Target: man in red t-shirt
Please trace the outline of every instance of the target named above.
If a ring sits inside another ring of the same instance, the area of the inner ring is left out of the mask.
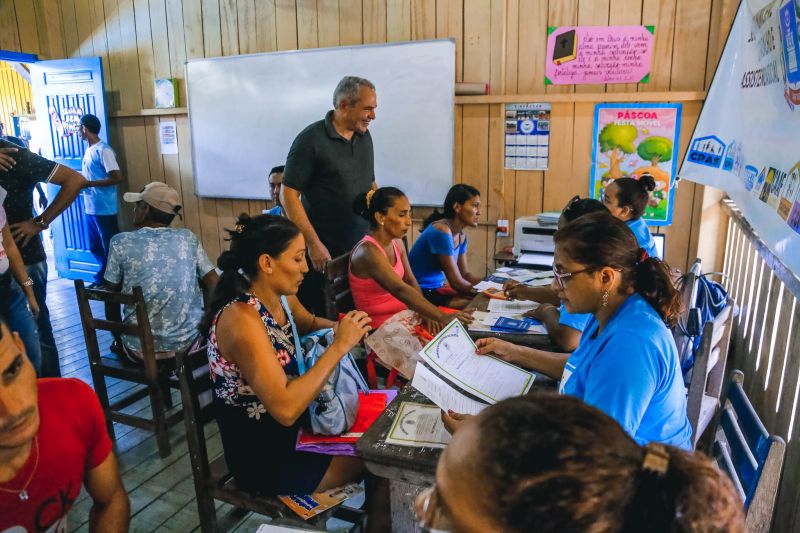
[[[90,518],[90,529],[96,531],[127,532],[130,516],[129,500],[121,479],[98,399],[90,387],[78,379],[36,379],[34,368],[27,358],[19,334],[10,332],[6,324],[0,321],[0,532],[11,533],[56,532],[67,531],[67,514],[84,484],[93,502]]]

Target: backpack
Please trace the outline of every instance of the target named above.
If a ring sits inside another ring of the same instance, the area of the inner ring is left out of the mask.
[[[359,405],[359,392],[369,393],[368,385],[356,364],[352,354],[348,352],[339,362],[334,370],[328,377],[318,396],[309,404],[309,411],[312,431],[317,434],[328,435],[341,435],[354,425]],[[297,363],[300,375],[315,364],[334,340],[333,330],[329,328],[317,330],[300,338],[289,306],[285,297],[280,297],[292,329],[294,338]]]
[[[719,283],[709,279],[706,277],[715,273],[697,275],[697,292],[694,304],[688,311],[688,316],[685,322],[679,320],[676,326],[681,334],[686,338],[681,347],[679,355],[685,380],[690,379],[695,355],[699,349],[702,341],[701,337],[704,324],[708,321],[714,319],[726,306],[728,294],[724,287]]]

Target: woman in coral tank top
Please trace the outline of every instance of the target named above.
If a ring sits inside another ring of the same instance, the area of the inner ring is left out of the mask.
[[[470,312],[461,311],[453,315],[449,315],[425,299],[408,263],[408,258],[402,239],[411,227],[411,206],[405,194],[395,187],[383,187],[357,196],[354,202],[354,211],[367,220],[370,226],[368,234],[354,247],[351,257],[349,276],[350,286],[356,309],[366,312],[372,319],[371,326],[375,329],[397,312],[410,308],[419,314],[426,322],[430,329],[437,330],[455,317],[468,324],[472,319]]]

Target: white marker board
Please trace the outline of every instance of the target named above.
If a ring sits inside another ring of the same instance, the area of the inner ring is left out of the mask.
[[[187,89],[196,191],[197,196],[250,199],[268,199],[267,173],[271,167],[284,164],[291,144],[298,133],[311,123],[322,119],[332,107],[333,91],[343,76],[352,75],[367,78],[376,85],[378,108],[370,129],[374,144],[376,181],[381,186],[393,185],[402,189],[414,205],[440,205],[453,181],[455,42],[447,39],[440,40],[330,48],[189,60],[186,66]]]

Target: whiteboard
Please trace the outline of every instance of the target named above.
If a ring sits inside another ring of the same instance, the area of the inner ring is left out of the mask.
[[[377,99],[376,119],[370,126],[375,151],[375,176],[379,186],[394,185],[405,192],[413,205],[440,205],[453,182],[455,42],[451,39],[329,48],[189,60],[185,65],[196,195],[207,197],[254,199],[268,199],[267,173],[273,166],[284,164],[291,144],[298,133],[311,123],[323,119],[327,111],[333,108],[333,91],[343,76],[352,75],[368,78],[376,87]]]

